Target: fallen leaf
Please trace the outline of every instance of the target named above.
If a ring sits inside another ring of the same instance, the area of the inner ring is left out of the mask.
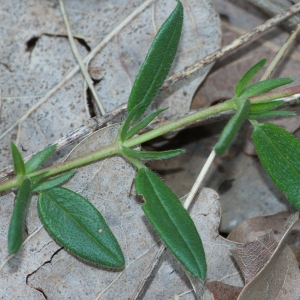
[[[243,288],[225,284],[219,281],[212,281],[207,283],[206,282],[206,287],[208,287],[213,294],[215,300],[236,300],[238,297]]]
[[[286,242],[286,238],[295,223],[299,218],[299,213],[294,213],[286,222],[284,235],[270,259],[257,274],[245,287],[237,300],[266,299],[286,299],[293,300],[299,299],[300,295],[300,290],[299,286],[300,278],[300,273],[296,259],[292,251]],[[268,240],[267,236],[261,238],[266,240],[265,245],[274,245],[274,239]],[[262,257],[266,256],[261,251]],[[269,253],[269,248],[265,250]],[[247,256],[246,252],[243,256]]]

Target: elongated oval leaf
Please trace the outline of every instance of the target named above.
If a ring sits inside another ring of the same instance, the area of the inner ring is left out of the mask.
[[[76,170],[74,169],[68,172],[63,174],[47,180],[34,186],[32,191],[35,192],[41,192],[45,190],[49,189],[62,184],[71,178],[74,174]]]
[[[251,107],[251,103],[249,99],[247,99],[239,108],[235,115],[230,119],[223,130],[219,139],[214,149],[217,154],[220,155],[224,154],[227,149],[230,145],[239,129],[244,121],[247,117]]]
[[[185,267],[188,271],[192,273],[195,277],[205,279],[207,270],[204,249],[200,237],[194,224],[187,211],[186,211],[177,197],[155,173],[146,168],[141,168],[137,174],[135,183],[137,192],[143,196],[146,202],[142,207],[147,217],[167,246],[176,257]]]
[[[10,144],[11,148],[13,161],[14,169],[15,174],[24,175],[26,174],[24,161],[20,152],[16,146],[12,141]]]
[[[125,261],[122,251],[116,239],[102,216],[94,206],[88,201],[77,193],[61,187],[55,187],[41,193],[38,200],[38,208],[41,220],[48,231],[55,240],[73,254],[83,260],[101,266],[106,266],[112,268],[120,268],[124,267]]]
[[[166,159],[180,155],[184,153],[185,151],[182,149],[171,150],[165,151],[144,151],[134,150],[123,146],[122,149],[125,154],[142,160],[159,160]]]
[[[133,119],[133,121],[137,120],[146,110],[158,92],[168,74],[176,54],[180,38],[183,20],[183,7],[180,1],[178,1],[176,8],[160,28],[149,50],[145,60],[135,81],[128,101],[128,112],[131,112],[135,106],[142,102],[142,107],[137,111]]]
[[[267,112],[253,113],[249,113],[249,114],[248,118],[251,119],[268,118],[269,117],[284,117],[295,116],[296,114],[295,112],[287,111],[265,111]]]
[[[14,254],[18,252],[21,246],[23,241],[24,231],[24,226],[27,214],[29,201],[31,194],[31,181],[29,178],[25,178],[21,184],[18,192],[13,212],[10,223],[8,237],[8,250],[9,254]]]
[[[56,147],[56,145],[51,145],[53,146],[48,147],[32,156],[32,158],[28,160],[25,164],[26,174],[28,174],[37,171],[38,169],[47,158],[55,151]]]
[[[136,124],[129,129],[125,138],[125,141],[133,136],[148,125],[152,120],[162,112],[166,110],[168,108],[157,110],[153,112]]]
[[[270,123],[264,123],[256,126],[253,132],[252,137],[256,150],[262,164],[271,178],[278,188],[280,190],[285,193],[289,201],[300,211],[300,141],[287,131],[280,127]]]
[[[278,100],[274,101],[263,103],[252,104],[251,106],[250,113],[256,113],[265,112],[276,108],[284,104],[284,101],[282,100]]]
[[[235,96],[238,97],[239,97],[244,90],[253,78],[265,64],[267,60],[265,59],[263,59],[249,69],[243,76],[239,81],[236,86],[235,91]]]
[[[250,86],[243,91],[240,96],[242,98],[247,98],[264,93],[268,92],[280,86],[292,83],[294,80],[291,78],[273,78],[275,79],[271,79],[258,82]]]

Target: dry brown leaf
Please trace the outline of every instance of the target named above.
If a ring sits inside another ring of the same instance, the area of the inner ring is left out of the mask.
[[[238,264],[240,268],[247,285],[251,280],[252,281],[255,276],[264,266],[269,260],[272,255],[278,244],[274,238],[271,230],[262,236],[258,237],[256,241],[249,243],[243,245],[232,250],[233,256]]]
[[[213,294],[215,300],[236,300],[238,297],[243,288],[225,284],[219,281],[211,281],[213,282],[208,282],[206,283],[206,287],[208,287]]]
[[[272,229],[275,240],[278,242],[281,240],[283,233],[283,227],[286,221],[291,214],[292,213],[287,211],[283,211],[273,215],[261,216],[248,219],[242,222],[231,231],[227,238],[229,240],[240,243],[247,243],[252,241],[263,234],[266,230]],[[300,248],[300,238],[299,234],[300,228],[300,221],[297,221],[287,238],[287,242],[290,246],[293,244],[296,248]]]
[[[265,299],[280,299],[297,300],[300,296],[300,289],[299,285],[300,281],[300,273],[296,259],[292,251],[286,242],[286,238],[294,225],[299,218],[299,213],[295,213],[287,220],[284,231],[285,231],[284,235],[270,259],[265,265],[257,274],[254,279],[247,284],[239,296],[238,300]],[[272,239],[264,244],[271,244],[273,247],[274,240]]]

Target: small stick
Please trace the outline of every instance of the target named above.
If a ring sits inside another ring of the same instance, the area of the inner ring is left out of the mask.
[[[268,0],[263,0],[265,1],[259,0],[248,0],[248,2],[252,3],[252,4],[261,9],[271,16],[274,15],[281,13],[287,9],[287,6],[284,4],[278,3],[274,3]],[[286,24],[289,29],[289,30],[294,29],[300,21],[299,17],[297,16],[293,16],[293,17],[285,21]]]
[[[85,79],[88,86],[91,91],[94,98],[102,115],[105,115],[105,110],[100,100],[96,91],[92,80],[84,64],[77,47],[75,43],[74,37],[73,37],[68,18],[67,14],[63,0],[59,0],[59,3],[61,11],[66,28],[68,36],[69,41],[74,55],[77,61],[81,71]]]
[[[270,77],[271,74],[282,58],[296,38],[300,31],[300,26],[299,24],[296,28],[296,30],[291,34],[287,40],[280,49],[265,72],[260,81],[265,80]]]

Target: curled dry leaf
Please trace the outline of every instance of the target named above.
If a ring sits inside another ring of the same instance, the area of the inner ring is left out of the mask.
[[[237,257],[241,268],[244,274],[250,271],[251,275],[250,281],[245,287],[237,300],[266,299],[284,299],[295,300],[300,298],[300,290],[299,286],[300,278],[300,274],[297,262],[294,254],[286,242],[286,239],[293,226],[299,220],[299,213],[294,213],[287,221],[284,229],[284,233],[283,237],[272,254],[268,262],[265,258],[272,252],[271,248],[274,248],[275,241],[272,234],[268,233],[259,239],[261,240],[243,246],[245,251],[237,250],[238,249],[233,250],[235,257]],[[253,249],[260,244],[261,244],[255,255],[257,256],[254,261],[249,255],[248,249]],[[261,266],[259,270],[259,265]]]

